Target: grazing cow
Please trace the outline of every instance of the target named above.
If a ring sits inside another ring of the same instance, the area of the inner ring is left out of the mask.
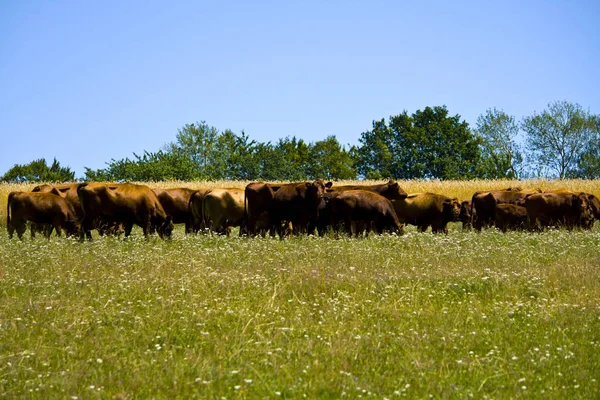
[[[479,231],[484,227],[494,225],[495,209],[497,204],[515,204],[524,199],[528,194],[541,193],[541,189],[532,189],[520,190],[520,188],[510,188],[507,190],[497,190],[485,192],[476,192],[472,198],[472,212],[475,211],[477,217],[473,221],[474,228]]]
[[[406,223],[416,225],[420,232],[425,232],[430,225],[433,233],[447,233],[447,223],[459,221],[460,211],[461,205],[457,199],[434,193],[417,193],[411,194],[405,199],[399,200],[393,200],[392,202],[400,223]]]
[[[272,210],[270,214],[271,223],[277,230],[282,239],[284,235],[284,228],[288,223],[292,225],[294,232],[298,233],[307,231],[310,224],[316,223],[319,211],[319,207],[323,200],[326,189],[332,186],[331,182],[326,183],[319,179],[312,182],[295,183],[283,185],[274,193],[272,204]]]
[[[77,189],[78,183],[69,183],[65,184],[44,184],[33,187],[32,192],[38,192],[47,193],[52,192],[55,194],[59,195],[71,204],[78,220],[82,219],[83,213],[77,194]],[[32,238],[34,237],[36,232],[43,232],[47,229],[52,229],[52,225],[48,224],[41,224],[31,223],[30,229]]]
[[[260,182],[254,182],[247,185],[245,189],[244,208],[244,229],[240,229],[240,235],[244,234],[253,235],[260,234],[265,235],[267,230],[272,230],[274,226],[271,221],[270,214],[273,208],[274,198],[275,194],[283,185]]]
[[[244,189],[233,188],[231,189],[213,189],[206,194],[203,203],[203,213],[205,220],[211,231],[222,234],[229,235],[233,226],[241,226],[244,220]]]
[[[187,188],[174,188],[170,189],[153,189],[153,191],[157,197],[166,214],[171,216],[174,224],[185,223],[185,233],[189,234],[196,230],[193,223],[194,222],[189,207],[191,196],[197,191]]]
[[[27,221],[38,224],[48,224],[51,228],[43,230],[45,237],[49,238],[54,228],[60,237],[63,227],[68,235],[75,235],[79,227],[76,214],[71,204],[58,194],[57,189],[51,192],[11,192],[8,197],[7,208],[7,217],[6,222],[9,236],[11,240],[16,229],[18,237],[22,240],[26,227]]]
[[[94,221],[100,218],[104,221],[113,221],[122,223],[125,231],[125,237],[129,237],[134,223],[142,228],[145,237],[156,228],[161,238],[170,238],[173,230],[172,218],[166,214],[154,192],[148,186],[125,183],[126,184],[83,183],[78,186],[77,192],[84,212],[81,233],[81,241],[85,234],[91,241],[91,235],[90,231],[93,227]]]
[[[384,184],[366,185],[346,185],[336,186],[334,185],[326,190],[327,193],[339,193],[351,190],[362,190],[376,193],[390,200],[403,199],[408,196],[407,192],[402,189],[397,182],[393,180],[390,180]],[[331,209],[331,203],[323,201],[319,204],[318,219],[315,225],[320,236],[324,235],[327,229],[331,227],[330,222],[332,220]],[[314,233],[314,226],[309,226],[308,233]]]
[[[513,204],[497,204],[495,212],[495,223],[497,228],[504,232],[505,232],[509,229],[518,230],[524,229],[527,223],[527,211],[524,206]]]
[[[334,227],[337,236],[339,222],[343,222],[348,235],[352,236],[354,227],[354,235],[359,236],[365,229],[367,234],[373,225],[378,234],[388,231],[391,232],[401,232],[401,228],[400,223],[390,200],[374,192],[361,190],[346,190],[346,191],[327,193],[324,197],[325,201],[330,204],[331,218],[330,224]]]
[[[476,217],[476,211],[471,207],[471,203],[470,199],[465,201],[461,202],[461,207],[459,217],[459,219],[462,223],[462,229],[467,230],[471,229],[473,225],[473,221]]]
[[[537,229],[541,230],[546,226],[565,226],[569,229],[579,226],[585,226],[592,217],[587,193],[576,193],[565,191],[560,192],[542,193],[534,194],[527,196],[525,203],[528,217],[529,230]]]

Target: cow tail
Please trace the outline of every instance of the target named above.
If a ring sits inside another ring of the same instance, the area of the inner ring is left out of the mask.
[[[10,226],[11,220],[11,215],[10,210],[11,212],[11,206],[12,200],[16,192],[11,192],[8,197],[7,206],[7,212],[6,221],[7,227]]]

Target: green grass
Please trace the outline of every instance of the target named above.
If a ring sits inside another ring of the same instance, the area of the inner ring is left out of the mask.
[[[104,238],[88,243],[58,237],[9,241],[6,233],[0,234],[0,398],[143,398],[403,398],[599,398],[600,390],[600,226],[589,232],[548,231],[542,234],[461,231],[458,224],[451,224],[449,235],[418,234],[412,229],[403,237],[392,236],[344,239],[302,237],[283,240],[203,236],[185,237],[178,227],[174,240],[144,239],[136,227],[130,239]]]

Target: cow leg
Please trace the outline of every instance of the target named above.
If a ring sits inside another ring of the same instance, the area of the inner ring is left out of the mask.
[[[16,229],[18,237],[21,240],[23,240],[23,236],[26,230],[26,225],[25,221],[21,220],[17,220],[19,221],[16,221]]]
[[[15,228],[13,226],[12,221],[8,223],[7,228],[8,233],[9,237],[9,239],[12,239],[13,237],[14,232]]]
[[[130,236],[133,227],[133,223],[129,222],[123,224],[124,232],[124,237],[127,238]],[[147,237],[147,236],[149,228],[147,225],[143,227],[143,229],[145,237]]]

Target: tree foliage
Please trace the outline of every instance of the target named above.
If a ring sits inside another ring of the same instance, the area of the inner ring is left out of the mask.
[[[368,178],[381,178],[392,177],[402,179],[470,179],[477,175],[476,166],[480,158],[479,141],[471,132],[466,121],[461,121],[460,115],[450,116],[446,107],[427,107],[410,115],[405,111],[399,115],[390,117],[389,125],[383,120],[373,122],[373,130],[364,132],[359,140],[361,146],[358,150],[358,170],[361,175]]]
[[[47,165],[46,160],[42,158],[23,165],[16,164],[3,175],[0,179],[1,181],[16,182],[66,182],[75,180],[74,172],[68,167],[61,167],[59,162],[54,158],[51,166]]]
[[[523,165],[523,157],[519,146],[516,141],[519,134],[520,128],[514,117],[507,114],[504,111],[495,108],[487,110],[485,114],[479,116],[476,125],[475,133],[481,139],[481,149],[480,176],[487,179],[517,179],[521,177]]]
[[[535,166],[537,174],[544,176],[554,176],[562,179],[570,175],[576,175],[578,163],[598,133],[598,125],[596,117],[583,109],[579,104],[562,101],[558,101],[549,104],[547,109],[540,113],[524,118],[522,126],[526,134],[526,139],[529,162]]]

